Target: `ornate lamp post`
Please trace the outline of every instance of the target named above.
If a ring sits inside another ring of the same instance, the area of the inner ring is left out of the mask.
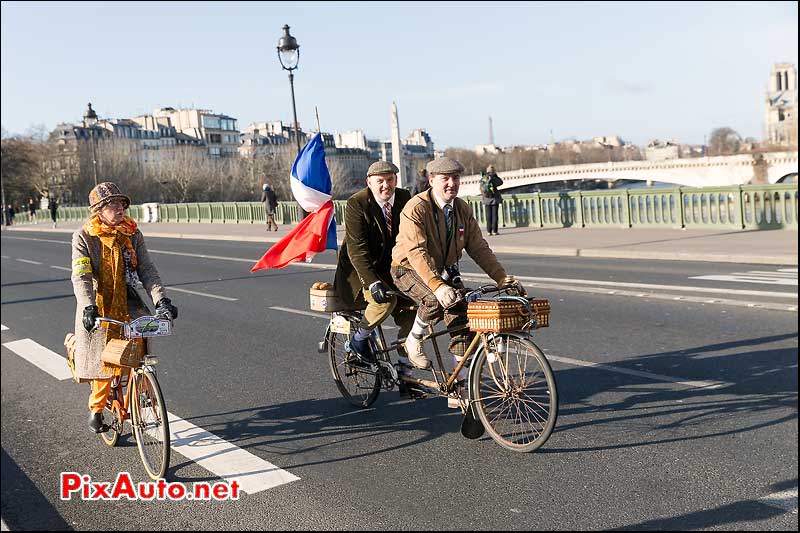
[[[298,69],[299,57],[299,45],[294,37],[289,34],[289,25],[283,25],[283,36],[278,40],[277,50],[280,63],[283,69],[288,71],[291,90],[293,112],[294,124],[294,131],[298,155],[301,149],[299,134],[299,128],[297,118],[295,98],[293,82],[293,70]],[[300,206],[300,219],[305,218],[308,213]]]
[[[97,170],[97,162],[94,129],[98,119],[96,112],[92,108],[91,103],[89,103],[88,108],[84,116],[84,125],[89,128],[92,142],[92,154],[93,174],[95,187],[98,183]]]
[[[299,58],[299,46],[296,39],[289,34],[289,25],[284,25],[282,29],[284,33],[278,42],[277,50],[280,63],[283,69],[289,71],[289,78],[291,90],[294,124],[294,128],[297,150],[299,154],[301,148],[300,143],[293,82],[294,77],[292,71],[298,68]]]

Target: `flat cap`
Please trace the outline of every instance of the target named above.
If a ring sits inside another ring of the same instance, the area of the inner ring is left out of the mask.
[[[400,173],[398,167],[391,162],[387,161],[380,160],[370,165],[367,172],[367,177],[374,175],[388,174],[393,173],[395,174]]]
[[[426,165],[426,169],[429,175],[442,174],[446,175],[457,174],[462,174],[464,170],[463,165],[456,160],[444,156],[433,160]]]

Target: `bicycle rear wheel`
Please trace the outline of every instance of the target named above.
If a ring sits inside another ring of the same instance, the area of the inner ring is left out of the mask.
[[[169,465],[170,453],[170,434],[167,413],[162,394],[158,383],[155,374],[148,370],[136,373],[131,401],[132,425],[143,464],[148,474],[152,479],[156,480],[164,476]]]
[[[470,380],[472,404],[490,436],[503,447],[517,452],[532,452],[542,446],[550,436],[555,426],[558,410],[556,382],[551,368],[543,353],[533,342],[514,333],[498,335],[492,343],[493,349],[499,345],[500,350],[487,353],[486,347],[482,346],[473,363]]]
[[[359,321],[358,317],[348,317],[350,324],[350,333],[346,334],[329,331],[327,337],[330,367],[337,387],[344,398],[356,407],[367,408],[376,400],[379,394],[381,381],[377,372],[359,365],[353,355],[345,351],[345,342],[351,339],[358,326]]]

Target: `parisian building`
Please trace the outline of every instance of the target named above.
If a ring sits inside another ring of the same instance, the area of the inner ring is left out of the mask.
[[[770,76],[765,98],[765,123],[764,140],[769,143],[796,146],[798,129],[797,114],[798,105],[797,72],[794,64],[788,63],[776,63],[773,67]]]

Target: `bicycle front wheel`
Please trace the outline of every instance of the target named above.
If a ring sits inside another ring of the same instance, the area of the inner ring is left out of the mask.
[[[558,410],[558,402],[555,378],[548,362],[541,350],[530,340],[512,333],[498,335],[490,343],[490,350],[484,345],[473,363],[470,380],[472,405],[492,439],[505,448],[520,452],[532,452],[542,446],[550,436],[555,426]]]
[[[170,435],[168,417],[162,394],[158,383],[155,374],[148,370],[136,373],[131,401],[132,425],[137,444],[143,464],[149,476],[155,480],[164,477],[169,464],[170,454]]]
[[[108,428],[106,432],[101,434],[102,439],[109,447],[113,447],[117,445],[120,436],[123,430],[123,420],[121,415],[121,411],[119,403],[116,399],[112,400],[110,399],[103,412],[103,419]]]
[[[329,331],[327,339],[328,343],[329,361],[334,380],[342,396],[356,407],[366,408],[374,403],[380,392],[380,379],[377,372],[371,370],[359,364],[356,358],[345,350],[345,344],[357,330],[358,320],[354,317],[350,317],[350,333],[346,334]]]

